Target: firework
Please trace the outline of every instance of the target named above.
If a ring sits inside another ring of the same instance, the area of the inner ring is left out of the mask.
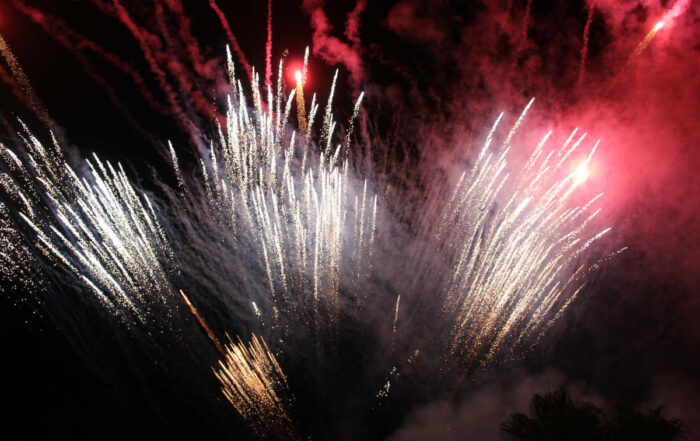
[[[48,260],[48,269],[67,275],[93,295],[101,306],[121,318],[148,326],[168,323],[176,288],[191,267],[180,252],[184,241],[175,235],[187,230],[183,225],[216,226],[216,233],[231,238],[232,254],[261,263],[269,295],[260,305],[272,302],[272,312],[261,310],[252,302],[260,323],[272,322],[273,328],[299,326],[310,321],[316,329],[335,320],[342,290],[355,297],[354,287],[369,274],[369,255],[374,243],[378,201],[365,182],[355,180],[348,161],[339,154],[343,146],[349,147],[349,141],[332,144],[336,124],[332,116],[332,94],[326,107],[318,145],[309,140],[319,105],[313,99],[309,114],[299,116],[305,136],[300,136],[287,125],[295,92],[283,97],[280,73],[275,101],[264,105],[260,91],[253,86],[251,107],[241,83],[236,79],[232,57],[228,53],[228,70],[231,88],[224,127],[219,127],[217,140],[199,160],[200,173],[190,176],[184,173],[175,147],[170,142],[169,151],[177,186],[174,198],[156,201],[131,183],[122,166],[102,161],[95,155],[84,163],[84,173],[77,172],[67,163],[57,142],[47,148],[23,126],[24,153],[19,155],[2,145],[2,156],[8,173],[3,174],[3,189],[17,211],[4,217],[3,242],[21,238],[10,252],[29,254],[36,249]],[[291,421],[278,398],[278,388],[288,388],[283,372],[264,340],[253,337],[248,347],[241,342],[222,345],[182,289],[181,296],[224,359],[216,373],[226,397],[253,427],[291,432]],[[3,260],[3,272],[15,280],[23,280],[14,256]],[[170,218],[157,208],[163,204],[177,211]],[[189,208],[204,204],[205,211]],[[356,118],[361,96],[352,115]],[[154,304],[161,311],[151,314]]]
[[[523,167],[513,177],[507,166],[508,155],[515,134],[533,102],[531,101],[507,135],[500,150],[493,147],[494,134],[502,119],[501,114],[492,128],[471,170],[463,173],[442,212],[439,223],[430,223],[431,235],[438,239],[451,267],[444,310],[454,320],[449,353],[462,357],[468,363],[486,363],[505,351],[517,354],[525,342],[530,341],[543,331],[553,316],[557,316],[583,287],[580,275],[584,265],[572,268],[578,257],[596,240],[608,232],[609,228],[587,238],[584,234],[585,228],[601,210],[590,211],[600,195],[581,207],[570,205],[571,196],[587,175],[587,167],[599,142],[591,148],[584,161],[570,173],[564,171],[586,137],[575,130],[561,147],[547,152],[545,147],[551,132],[545,135]]]
[[[95,156],[92,161],[85,161],[89,172],[82,179],[67,163],[57,142],[48,149],[24,127],[25,133],[22,137],[26,148],[25,161],[7,147],[0,146],[7,170],[5,190],[10,197],[15,196],[23,200],[18,215],[24,225],[36,235],[36,247],[88,287],[105,307],[117,314],[131,314],[143,321],[147,303],[164,296],[169,289],[165,267],[172,257],[168,244],[152,204],[146,194],[139,194],[129,181],[121,165],[114,167],[108,162],[104,163]]]
[[[650,31],[646,35],[642,41],[638,44],[628,58],[626,67],[629,67],[640,54],[648,47],[652,40],[659,31],[666,26],[672,23],[674,19],[683,14],[687,9],[690,3],[690,0],[680,0],[675,3],[673,7],[667,11],[661,19],[657,21]]]
[[[335,125],[332,116],[332,91],[327,106],[321,131],[320,156],[304,143],[306,137],[288,132],[287,122],[294,93],[290,94],[285,106],[279,85],[276,101],[270,108],[285,109],[276,115],[264,111],[260,91],[253,89],[253,115],[249,113],[244,92],[235,78],[233,62],[229,54],[229,72],[235,100],[230,100],[226,118],[226,130],[219,130],[218,149],[212,147],[208,155],[200,160],[201,178],[194,185],[204,186],[209,209],[217,221],[240,235],[252,235],[251,240],[259,243],[260,257],[264,265],[269,291],[276,306],[281,309],[292,308],[304,297],[313,297],[316,307],[322,295],[328,303],[337,303],[344,267],[348,277],[366,277],[369,252],[373,245],[376,217],[376,196],[368,195],[367,182],[363,183],[362,198],[350,198],[351,189],[359,184],[351,179],[348,161],[340,158],[341,143],[333,149],[331,144]],[[314,99],[308,115],[299,115],[300,127],[310,134],[319,108]],[[182,183],[177,164],[177,157],[172,155],[178,180]]]
[[[286,377],[275,357],[263,339],[253,335],[248,346],[239,338],[237,344],[230,340],[224,348],[198,311],[184,292],[180,289],[180,294],[190,310],[205,331],[209,338],[223,358],[213,372],[221,385],[222,393],[243,418],[261,435],[275,433],[287,437],[295,437],[291,419],[288,415],[281,397],[286,397],[290,395]]]
[[[630,66],[649,45],[652,40],[657,33],[664,25],[664,21],[658,21],[654,26],[646,35],[642,41],[637,45],[628,58],[626,66]]]
[[[318,360],[344,316],[354,327],[365,310],[374,272],[387,266],[375,264],[378,215],[383,208],[374,191],[377,181],[354,170],[350,156],[355,121],[364,95],[360,93],[341,141],[332,112],[337,72],[322,116],[314,94],[307,109],[304,95],[309,49],[293,90],[284,90],[280,61],[276,87],[270,82],[271,69],[266,65],[263,91],[256,71],[242,62],[250,82],[237,79],[232,54],[227,50],[228,93],[223,112],[211,120],[217,125],[214,138],[196,154],[195,170],[181,160],[181,152],[170,142],[168,148],[176,189],[157,179],[158,198],[134,185],[122,167],[93,157],[76,169],[69,165],[56,141],[46,148],[25,126],[21,132],[22,153],[1,146],[3,203],[0,207],[0,243],[9,244],[0,259],[4,276],[28,285],[36,282],[23,270],[40,260],[53,271],[68,277],[103,308],[148,330],[153,323],[170,324],[179,294],[222,357],[213,369],[225,398],[258,434],[299,439],[292,413],[292,386],[278,361],[294,363],[299,357],[281,355],[311,347]],[[539,339],[584,287],[586,268],[579,257],[609,229],[591,234],[588,227],[600,210],[593,208],[599,196],[578,207],[573,203],[575,191],[587,178],[596,143],[575,167],[571,167],[587,136],[576,131],[557,149],[547,150],[547,133],[521,169],[513,170],[508,161],[517,132],[533,102],[529,103],[497,149],[495,145],[503,115],[498,117],[476,159],[445,199],[441,194],[429,195],[428,206],[437,210],[422,210],[420,228],[409,233],[429,238],[425,254],[401,256],[417,270],[410,276],[424,282],[403,290],[400,281],[387,281],[387,312],[381,318],[392,356],[411,365],[417,356],[400,353],[410,345],[397,343],[416,313],[413,299],[437,286],[444,297],[440,319],[450,323],[446,357],[471,366],[521,354]],[[173,57],[151,43],[148,32],[135,23],[117,1],[110,9],[134,33],[174,115],[198,141],[201,130],[183,111],[163,65]],[[207,315],[219,313],[211,305],[224,304],[220,317],[254,316],[252,321],[225,321],[228,329],[240,326],[239,335],[251,335],[250,340],[220,342],[194,303]],[[381,383],[383,387],[374,398],[385,400],[401,369],[395,364]],[[438,251],[442,272],[419,262]],[[234,38],[215,2],[210,2],[234,43]],[[527,35],[530,1],[522,30]],[[177,13],[180,2],[165,2]],[[289,123],[296,103],[296,125]],[[200,64],[196,50],[189,56]],[[182,39],[192,38],[184,28]],[[199,295],[191,300],[184,291]],[[198,105],[201,113],[212,108]]]
[[[263,339],[253,335],[248,345],[244,344],[239,338],[237,343],[230,341],[226,346],[224,358],[215,369],[215,374],[222,386],[222,392],[230,403],[249,424],[261,435],[275,434],[286,439],[293,439],[297,438],[290,418],[285,407],[286,396],[290,396],[286,378],[279,364]]]

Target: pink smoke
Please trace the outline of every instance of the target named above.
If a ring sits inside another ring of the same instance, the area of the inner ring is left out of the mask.
[[[217,70],[213,68],[215,60],[206,61],[202,55],[198,40],[194,38],[191,32],[191,20],[184,12],[183,3],[179,0],[159,0],[164,3],[177,20],[178,26],[178,33],[187,51],[190,60],[197,74],[205,78],[212,80],[216,79]]]
[[[199,137],[199,130],[193,122],[186,115],[178,102],[176,93],[168,82],[166,73],[160,68],[154,49],[160,46],[160,42],[152,35],[142,30],[133,20],[124,6],[121,5],[118,0],[113,0],[114,9],[110,8],[105,9],[108,11],[113,11],[120,20],[131,32],[137,40],[142,50],[143,54],[166,97],[176,118],[186,132],[190,134],[195,142]],[[97,0],[92,0],[98,5],[102,3]]]
[[[690,3],[690,0],[678,0],[674,5],[663,17],[662,21],[666,23],[674,19],[684,13],[687,9]]]
[[[268,90],[271,90],[272,84],[271,80],[272,74],[272,60],[271,62],[272,54],[272,1],[268,0],[267,32],[266,49],[265,81],[265,85]]]
[[[253,81],[253,76],[252,69],[247,59],[230,27],[225,15],[214,0],[210,0],[209,3],[211,8],[217,15],[231,45],[239,60],[247,74],[250,81]]]
[[[309,16],[312,29],[313,53],[333,65],[342,64],[350,71],[350,83],[353,88],[358,88],[364,77],[363,65],[358,46],[353,48],[336,37],[330,35],[332,28],[323,9],[324,0],[303,0],[301,8]],[[359,16],[363,7],[356,8],[348,17],[348,22],[354,30],[351,35],[356,39],[359,26]]]
[[[50,16],[35,8],[27,6],[18,0],[13,0],[13,4],[17,10],[25,14],[33,21],[41,26],[50,35],[70,49],[79,51],[85,49],[90,50],[118,69],[131,78],[141,94],[151,108],[165,115],[171,115],[170,110],[160,104],[154,97],[151,92],[145,84],[143,77],[128,63],[119,58],[118,56],[104,49],[94,42],[81,35],[65,24],[63,20]]]
[[[351,43],[354,50],[359,53],[361,46],[360,31],[360,19],[362,14],[366,8],[366,0],[358,0],[353,10],[348,14],[346,24],[345,34],[349,42]]]

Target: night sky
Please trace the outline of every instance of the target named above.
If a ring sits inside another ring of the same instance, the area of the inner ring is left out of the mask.
[[[383,407],[367,406],[360,399],[370,386],[353,382],[373,375],[371,351],[382,352],[371,331],[358,325],[339,338],[338,370],[326,379],[334,404],[317,403],[295,391],[311,439],[429,440],[434,439],[498,439],[498,426],[511,412],[526,410],[530,395],[566,384],[574,394],[608,408],[620,403],[639,403],[647,407],[662,405],[700,436],[700,144],[700,7],[693,0],[487,1],[272,1],[272,43],[273,77],[279,58],[286,55],[290,70],[301,63],[305,47],[311,47],[307,91],[318,92],[324,105],[335,69],[340,69],[334,111],[339,121],[347,121],[359,91],[365,91],[356,155],[371,150],[362,171],[373,170],[385,194],[410,198],[410,203],[388,203],[388,210],[408,231],[425,189],[437,180],[454,180],[456,167],[470,163],[499,112],[515,117],[533,96],[537,100],[521,133],[530,142],[550,129],[562,140],[577,126],[601,143],[582,197],[605,193],[599,224],[614,228],[591,252],[599,257],[623,247],[628,248],[592,272],[589,283],[535,349],[520,358],[472,373],[456,390],[431,389],[431,372],[406,373],[393,401]],[[1,293],[3,432],[23,434],[21,439],[112,439],[137,438],[256,439],[221,396],[210,370],[217,354],[201,359],[171,340],[159,352],[141,347],[126,325],[106,324],[106,314],[79,300],[76,288],[66,285],[47,299],[12,287]],[[227,35],[207,1],[181,0],[204,61],[200,68],[184,65],[201,96],[175,88],[176,99],[204,136],[197,139],[177,120],[136,39],[122,22],[104,12],[113,4],[106,0],[3,0],[0,4],[0,33],[10,46],[58,130],[73,163],[95,152],[105,159],[123,162],[131,178],[149,188],[156,174],[167,174],[167,140],[173,140],[187,168],[216,129],[211,114],[196,107],[213,103],[217,110],[226,104],[223,71]],[[267,1],[218,1],[248,61],[264,78]],[[15,146],[16,117],[26,122],[44,141],[50,138],[43,122],[6,80],[0,82],[0,142]],[[161,36],[156,11],[174,0],[122,1],[138,24]],[[62,25],[124,61],[144,81],[142,85],[83,43],[66,47]],[[628,57],[649,31],[677,3],[683,12],[667,22],[634,60]],[[289,374],[313,392],[318,376],[306,378],[298,365]],[[164,26],[176,35],[181,22],[166,11]],[[581,66],[583,36],[588,21],[585,71]],[[215,318],[215,329],[226,331],[225,312]],[[184,53],[188,45],[181,43],[163,53]],[[39,14],[62,22],[43,27]],[[292,74],[285,71],[286,87],[293,88]],[[188,332],[201,332],[193,320],[189,320]],[[177,85],[178,77],[169,71],[167,80]],[[396,238],[399,251],[410,246]],[[354,22],[359,27],[356,35],[348,30]],[[332,373],[336,363],[320,368]]]

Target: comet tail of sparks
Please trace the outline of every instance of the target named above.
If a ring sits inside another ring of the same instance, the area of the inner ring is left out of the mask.
[[[647,34],[641,42],[637,45],[628,58],[626,66],[630,66],[634,62],[649,45],[652,40],[657,33],[664,25],[663,21],[658,21],[655,25]]]

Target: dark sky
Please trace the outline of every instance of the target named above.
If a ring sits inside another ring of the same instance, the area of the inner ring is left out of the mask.
[[[700,354],[700,284],[699,151],[700,77],[700,18],[697,1],[650,0],[599,1],[370,1],[359,16],[359,39],[354,43],[345,30],[355,1],[272,1],[272,64],[287,51],[290,63],[298,63],[307,44],[312,48],[308,86],[325,98],[335,68],[341,69],[336,112],[348,114],[360,89],[367,93],[364,109],[376,149],[406,158],[403,165],[382,168],[385,181],[424,180],[437,168],[450,175],[450,159],[458,152],[468,157],[483,140],[488,127],[500,110],[515,114],[534,96],[537,100],[524,133],[531,139],[550,127],[562,135],[579,126],[602,141],[597,166],[590,180],[589,193],[606,192],[604,222],[613,226],[614,235],[605,246],[629,250],[604,265],[538,350],[519,365],[504,368],[456,404],[439,401],[400,411],[369,438],[430,439],[435,411],[451,424],[462,420],[466,431],[478,424],[468,413],[483,406],[483,394],[499,397],[498,409],[510,408],[521,388],[554,387],[563,382],[602,402],[638,401],[649,405],[663,404],[697,430],[700,426]],[[18,58],[41,101],[75,151],[127,162],[139,174],[161,169],[164,142],[170,138],[185,151],[197,152],[190,133],[176,119],[133,34],[120,22],[88,0],[7,0],[0,2],[0,31]],[[154,386],[152,377],[106,371],[81,353],[81,340],[32,300],[2,296],[3,374],[5,402],[10,405],[8,427],[54,439],[96,439],[131,434],[142,425],[156,436],[163,430],[219,437],[229,429],[223,411],[209,415],[193,406],[183,411],[183,399],[153,407],[147,400],[168,401],[167,385]],[[184,8],[211,74],[208,78],[195,71],[190,77],[206,101],[222,104],[221,69],[227,37],[207,1],[187,1]],[[267,10],[265,1],[219,1],[247,58],[264,76]],[[143,86],[164,109],[155,109],[131,77],[72,37],[73,48],[67,49],[58,31],[46,31],[21,3],[56,19],[120,59],[145,80]],[[6,83],[0,83],[0,113],[6,122],[19,117],[38,127],[42,124]],[[659,19],[677,3],[684,12],[668,21],[638,58],[629,61],[629,55]],[[150,30],[158,27],[153,3],[123,1],[135,20]],[[176,90],[177,99],[205,133],[214,127],[204,112],[196,109],[194,94]],[[581,78],[581,53],[590,4],[595,4],[589,23],[586,68]],[[172,14],[167,24],[174,31],[180,26]],[[12,141],[13,134],[0,127],[3,138]],[[121,339],[104,335],[105,343],[114,344]],[[173,417],[188,415],[192,420],[172,422]],[[425,433],[425,438],[411,438],[410,433]],[[124,363],[139,366],[141,359]]]

